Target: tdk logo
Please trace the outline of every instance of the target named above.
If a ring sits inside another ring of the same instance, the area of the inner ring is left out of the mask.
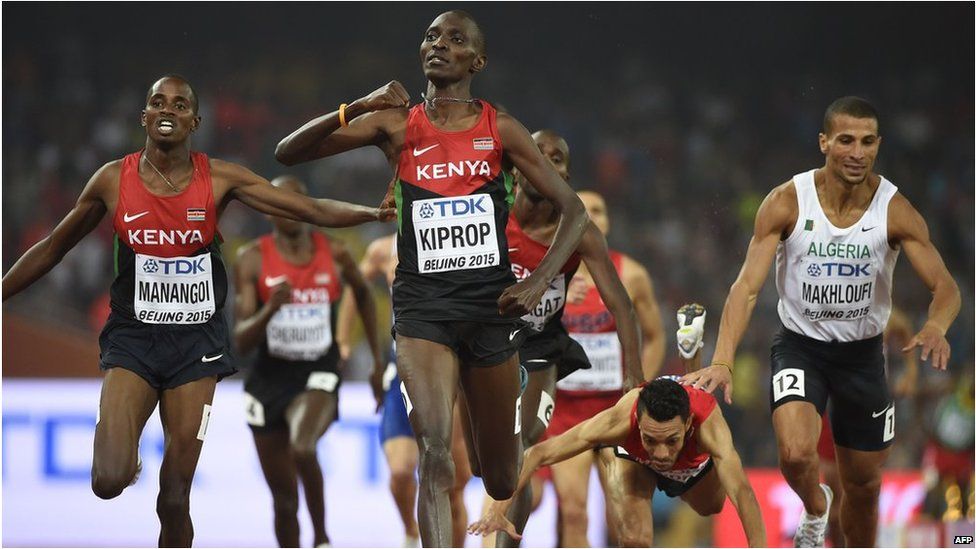
[[[869,270],[870,264],[861,264],[853,265],[845,263],[823,263],[819,265],[813,263],[807,267],[807,274],[814,277],[818,277],[824,274],[827,276],[852,277],[871,276]]]
[[[161,265],[162,269],[162,274],[167,275],[175,274],[178,275],[194,275],[206,271],[204,264],[206,256],[200,256],[199,258],[193,259],[177,259],[173,260],[159,259],[149,259],[143,265],[143,271],[150,274],[159,272]]]
[[[491,198],[483,195],[476,197],[469,197],[438,200],[427,202],[421,205],[419,212],[421,218],[428,219],[436,215],[443,217],[452,217],[483,214],[491,212],[488,208],[490,204],[486,205],[485,201]]]

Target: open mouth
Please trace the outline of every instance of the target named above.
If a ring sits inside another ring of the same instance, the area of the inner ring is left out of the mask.
[[[427,64],[430,66],[441,66],[445,65],[449,62],[442,57],[437,55],[430,55],[427,59]]]
[[[175,126],[173,122],[169,120],[162,120],[157,124],[157,128],[160,134],[165,135],[170,135],[175,130]]]

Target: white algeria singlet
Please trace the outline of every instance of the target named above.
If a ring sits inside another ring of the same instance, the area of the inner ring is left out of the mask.
[[[793,331],[818,340],[847,342],[871,338],[882,333],[887,323],[891,308],[892,273],[899,252],[889,246],[887,230],[888,204],[898,189],[883,177],[867,210],[853,226],[841,229],[832,225],[821,207],[814,182],[815,169],[792,177],[797,193],[799,214],[796,225],[788,238],[779,243],[776,256],[776,285],[780,297],[777,309],[784,326]]]

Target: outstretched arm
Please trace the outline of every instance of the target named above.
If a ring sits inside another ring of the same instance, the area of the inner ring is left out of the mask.
[[[371,380],[381,380],[385,367],[385,362],[378,335],[376,309],[371,290],[359,269],[344,245],[338,242],[333,242],[333,252],[340,269],[342,278],[351,288],[359,314],[364,326],[365,335],[373,357],[373,369],[370,376]],[[371,384],[377,405],[375,409],[379,410],[384,396],[381,384]]]
[[[664,360],[666,340],[664,332],[660,310],[654,294],[653,286],[650,276],[645,268],[629,257],[624,257],[621,279],[633,302],[642,336],[642,355],[641,362],[643,370],[643,379],[648,380],[653,379],[660,370]]]
[[[275,155],[277,160],[286,165],[291,165],[337,154],[349,150],[369,145],[380,145],[387,136],[384,130],[388,121],[380,112],[390,109],[401,109],[409,106],[409,95],[398,81],[392,81],[365,97],[358,99],[347,105],[343,113],[347,126],[342,127],[338,110],[311,120],[280,141],[276,148]]]
[[[391,210],[385,210],[328,199],[315,199],[290,190],[273,186],[264,178],[239,165],[215,159],[211,159],[214,180],[225,186],[226,194],[263,213],[306,222],[325,227],[344,227],[356,225],[371,221],[390,219],[395,213]]]
[[[743,335],[775,255],[778,243],[791,231],[796,222],[797,210],[795,189],[791,182],[776,188],[765,198],[756,215],[754,234],[749,244],[744,262],[737,278],[731,288],[722,313],[716,347],[711,366],[683,376],[682,383],[692,384],[710,393],[718,388],[723,388],[726,403],[732,403],[732,382],[731,371],[737,347]]]
[[[738,514],[750,547],[766,547],[766,534],[760,507],[744,470],[738,454],[734,447],[730,430],[721,412],[720,406],[716,406],[707,419],[702,423],[699,439],[702,449],[709,453],[714,461],[715,468],[720,482],[728,495]]]
[[[539,303],[550,281],[555,277],[577,247],[587,226],[588,218],[581,200],[555,171],[550,163],[542,154],[527,130],[516,120],[507,114],[499,113],[497,117],[497,126],[504,150],[511,161],[537,191],[550,201],[561,215],[551,246],[539,266],[528,278],[504,291],[498,300],[500,313],[504,316],[522,316],[532,310]]]
[[[105,165],[94,174],[84,188],[75,205],[49,235],[30,248],[2,278],[2,300],[6,300],[29,286],[57,265],[74,246],[97,226],[107,211],[105,197],[113,182],[119,180],[120,160]]]
[[[926,361],[932,355],[931,367],[946,370],[951,351],[945,335],[960,310],[961,298],[958,286],[948,271],[938,251],[931,242],[925,220],[901,194],[897,193],[889,203],[889,239],[893,246],[901,245],[919,277],[933,294],[928,311],[928,319],[921,329],[902,350],[908,352],[917,347],[922,347],[921,360]]]
[[[604,302],[616,321],[618,336],[623,353],[624,369],[626,376],[624,388],[628,390],[640,384],[644,379],[641,367],[641,343],[639,337],[637,319],[633,304],[625,288],[618,275],[610,257],[605,237],[593,223],[589,223],[579,246],[579,252]]]
[[[562,434],[530,447],[525,452],[516,490],[511,499],[500,501],[495,501],[486,508],[481,519],[470,525],[468,532],[477,535],[487,535],[502,528],[516,540],[521,538],[510,521],[505,517],[507,510],[520,491],[529,483],[534,472],[540,467],[563,461],[600,445],[621,445],[626,440],[630,427],[630,411],[637,397],[639,390],[633,389],[623,396],[614,406],[579,424]]]

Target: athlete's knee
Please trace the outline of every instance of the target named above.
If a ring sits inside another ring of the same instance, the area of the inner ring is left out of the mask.
[[[293,457],[296,463],[300,465],[308,465],[313,464],[317,465],[317,448],[316,441],[308,441],[299,439],[291,442],[291,449]]]
[[[439,491],[449,491],[453,485],[455,478],[455,469],[453,457],[448,444],[445,440],[435,437],[420,437],[419,441],[420,459],[420,467],[422,474],[422,478],[431,483],[434,490]]]
[[[725,500],[716,498],[699,506],[696,510],[700,516],[709,516],[719,514],[723,509]]]
[[[585,530],[587,528],[588,516],[586,504],[586,500],[581,500],[578,498],[570,497],[568,498],[561,498],[559,502],[559,512],[562,522],[566,528],[572,529],[576,528]]]
[[[876,474],[858,475],[851,478],[845,478],[842,483],[844,488],[844,497],[859,502],[876,500],[879,496],[881,484],[881,475],[879,470]]]
[[[131,481],[134,472],[130,474],[126,471],[119,470],[113,471],[98,471],[93,469],[91,485],[93,493],[98,497],[106,500],[114,498],[121,494]]]
[[[650,547],[652,543],[652,533],[650,525],[646,525],[636,521],[629,521],[625,520],[621,525],[618,535],[619,544],[623,547]]]
[[[275,516],[297,516],[299,506],[297,490],[288,490],[286,491],[274,491],[272,495],[273,499],[273,507]]]
[[[391,472],[390,483],[391,489],[395,492],[407,491],[414,485],[416,481],[414,469],[408,469],[404,467],[399,467],[395,468],[391,468]]]
[[[518,469],[513,465],[512,467],[493,467],[491,470],[483,471],[482,479],[487,493],[495,500],[506,500],[512,497],[517,486],[518,476]]]
[[[779,461],[781,469],[784,474],[788,474],[801,471],[810,467],[816,467],[818,460],[816,450],[816,440],[811,444],[798,441],[788,441],[779,445]]]

